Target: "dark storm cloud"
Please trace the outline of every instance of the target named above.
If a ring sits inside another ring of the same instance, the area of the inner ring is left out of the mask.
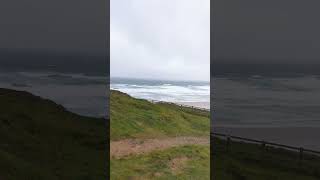
[[[211,42],[214,49],[213,53],[215,57],[214,62],[218,64],[222,63],[227,64],[231,63],[236,64],[250,63],[253,64],[283,64],[284,66],[288,64],[317,64],[320,57],[320,25],[319,21],[320,13],[319,9],[320,5],[320,1],[312,0],[219,0],[215,0],[213,6],[214,22],[214,40]]]
[[[19,0],[15,1],[11,0],[0,0],[0,48],[4,51],[8,49],[14,49],[18,51],[27,49],[43,51],[66,52],[78,52],[94,54],[103,54],[106,50],[106,21],[107,13],[105,0]]]

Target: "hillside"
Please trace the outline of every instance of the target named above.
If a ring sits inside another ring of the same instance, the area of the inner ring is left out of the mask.
[[[111,140],[116,140],[128,138],[146,138],[176,136],[209,136],[210,128],[210,120],[209,122],[210,112],[206,111],[189,108],[167,103],[153,103],[146,100],[134,98],[122,92],[111,90],[110,107],[110,112],[111,122],[110,126],[111,136]]]
[[[210,156],[213,160],[213,164],[211,164],[211,173],[214,179],[237,180],[268,180],[270,179],[315,180],[320,178],[320,157],[305,154],[303,160],[299,161],[299,153],[294,152],[287,150],[269,147],[264,149],[260,145],[240,142],[233,142],[227,152],[225,140],[215,138],[212,142],[214,148],[210,153],[209,144],[206,140],[209,135],[209,112],[180,106],[167,103],[152,103],[148,101],[134,98],[118,91],[111,91],[111,100],[110,104],[111,120],[111,177],[115,179],[209,179],[210,171]]]
[[[146,100],[134,98],[124,93],[117,91],[111,91],[110,104],[110,120],[111,142],[111,179],[204,179],[209,179],[210,171],[210,161],[209,138],[210,127],[209,112],[180,106],[168,103],[153,103]]]
[[[215,137],[212,141],[213,151],[210,156],[213,157],[213,163],[211,167],[211,171],[214,179],[235,180],[271,180],[269,179],[278,180],[316,180],[320,179],[320,157],[315,155],[305,154],[303,156],[303,160],[299,160],[299,153],[279,148],[271,147],[267,147],[263,148],[260,144],[253,144],[241,142],[232,142],[228,151],[226,148],[226,141]]]
[[[52,101],[43,99],[26,92],[17,91],[5,89],[0,89],[0,179],[10,180],[23,179],[41,180],[82,179],[105,179],[106,174],[105,170],[107,166],[106,141],[106,133],[105,120],[103,119],[84,117],[69,112],[61,106],[56,104]]]

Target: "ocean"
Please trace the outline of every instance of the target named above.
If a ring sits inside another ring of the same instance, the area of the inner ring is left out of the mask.
[[[320,150],[320,144],[318,140],[320,137],[320,76],[314,75],[302,76],[304,75],[292,76],[265,76],[261,75],[243,76],[230,75],[230,76],[221,77],[221,76],[213,78],[213,88],[211,101],[213,104],[213,115],[211,118],[211,123],[212,131],[227,134],[272,142],[317,150]]]
[[[320,127],[320,76],[279,77],[257,76],[243,77],[220,77],[214,78],[214,84],[213,97],[212,101],[214,106],[214,122],[216,126],[237,126],[272,127]]]
[[[0,73],[0,87],[18,90],[26,91],[50,100],[62,105],[72,112],[82,115],[94,117],[106,117],[108,100],[107,95],[107,76],[89,75],[78,73],[66,73],[50,71],[4,71]]]
[[[162,101],[198,107],[203,108],[210,109],[210,82],[192,81],[179,81],[157,80],[138,79],[122,78],[111,78],[110,81],[111,82],[110,87],[111,89],[120,91],[128,94],[133,97],[155,101]]]

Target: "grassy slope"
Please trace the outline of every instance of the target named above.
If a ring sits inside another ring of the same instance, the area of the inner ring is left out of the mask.
[[[214,150],[212,155],[213,159],[212,173],[215,179],[234,180],[285,180],[289,179],[292,180],[316,180],[320,179],[320,157],[304,155],[304,161],[299,161],[299,155],[298,153],[282,149],[278,149],[269,147],[263,150],[261,146],[254,144],[232,142],[230,149],[227,153],[226,148],[226,142],[223,140],[215,139],[213,144]]]
[[[111,91],[110,106],[110,113],[111,121],[110,128],[112,141],[127,138],[153,138],[165,136],[209,136],[210,127],[209,112],[182,107],[176,105],[163,103],[159,104],[155,104],[141,99],[136,99],[118,91]]]
[[[49,100],[45,100],[27,93],[4,89],[0,89],[0,179],[13,180],[20,179],[45,180],[64,179],[105,179],[105,172],[107,155],[105,149],[106,131],[104,119],[89,118],[76,115],[67,111],[62,107]]]
[[[209,112],[182,107],[176,105],[163,103],[159,104],[154,104],[144,100],[133,98],[123,93],[116,91],[111,91],[110,105],[111,119],[110,129],[111,133],[111,139],[116,140],[128,138],[154,138],[176,136],[209,136],[210,127]],[[122,159],[111,159],[111,175],[112,179],[175,179],[209,179],[210,169],[210,155],[209,146],[194,145],[192,146],[184,146],[172,148],[161,151],[157,151],[147,154],[127,157]],[[170,170],[170,160],[185,156],[188,160],[182,169],[180,173],[175,173]]]
[[[232,143],[231,150],[227,153],[225,147],[225,141],[217,139],[213,143],[214,151],[211,155],[213,161],[212,172],[214,179],[235,180],[281,180],[285,179],[298,180],[313,180],[320,179],[320,158],[306,155],[301,163],[298,159],[299,155],[283,149],[269,149],[264,152],[259,145],[244,143]],[[132,98],[125,94],[119,92],[113,91],[111,95],[111,135],[112,139],[118,139],[130,137],[141,137],[174,136],[177,130],[180,135],[208,135],[209,131],[208,113],[187,108],[182,109],[178,106],[167,104],[153,104],[147,101]],[[205,168],[209,166],[208,160],[210,157],[208,147],[194,146],[184,146],[170,149],[132,157],[111,161],[111,174],[115,179],[128,178],[128,177],[140,179],[173,179],[177,178],[186,179],[208,179],[209,170]],[[169,160],[180,156],[186,156],[190,157],[190,163],[186,169],[179,175],[175,175],[171,173],[168,164]],[[158,173],[163,175],[159,177],[155,176]]]
[[[177,147],[169,149],[162,151],[156,151],[149,154],[144,155],[132,156],[130,158],[126,158],[118,160],[112,160],[111,163],[112,170],[111,171],[111,175],[112,179],[137,179],[142,180],[157,179],[161,180],[188,179],[199,179],[204,180],[209,179],[210,173],[210,155],[209,148],[205,146],[184,146],[182,147]],[[172,171],[170,167],[170,163],[174,158],[178,158],[180,157],[187,157],[188,161],[184,164],[180,166],[181,172],[177,173]]]

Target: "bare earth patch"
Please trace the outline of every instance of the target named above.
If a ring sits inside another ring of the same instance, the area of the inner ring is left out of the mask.
[[[188,160],[188,158],[186,157],[177,157],[179,158],[175,158],[170,161],[169,166],[173,174],[179,174],[181,172]]]
[[[209,145],[210,141],[209,137],[171,137],[173,138],[155,139],[146,139],[142,140],[134,139],[126,139],[118,141],[112,141],[110,145],[110,154],[111,158],[120,158],[125,156],[141,154],[147,153],[156,150],[163,150],[168,148],[180,146],[185,145]]]

